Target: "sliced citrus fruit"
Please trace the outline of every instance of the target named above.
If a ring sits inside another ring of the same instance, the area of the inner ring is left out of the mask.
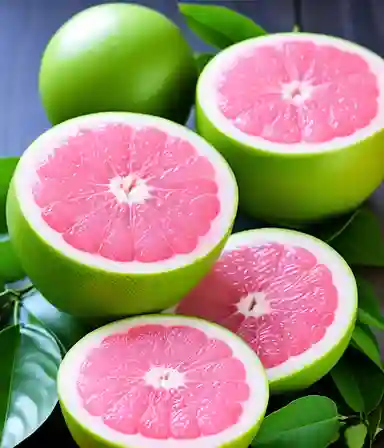
[[[79,446],[154,448],[194,448],[198,445],[205,448],[215,448],[231,446],[247,448],[256,434],[265,413],[268,401],[268,382],[261,362],[252,350],[239,338],[224,328],[199,319],[178,316],[148,315],[119,321],[100,328],[86,336],[69,351],[61,365],[58,377],[58,389],[62,411],[72,435]]]

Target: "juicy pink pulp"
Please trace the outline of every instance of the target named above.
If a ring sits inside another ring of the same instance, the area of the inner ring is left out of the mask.
[[[367,126],[378,113],[378,102],[379,90],[376,77],[371,71],[365,60],[357,54],[339,49],[330,45],[317,45],[311,41],[300,40],[280,43],[276,45],[257,46],[246,55],[240,56],[232,67],[223,73],[218,85],[219,105],[221,112],[240,130],[249,135],[260,137],[271,142],[286,144],[303,143],[320,143],[329,141],[338,137],[346,137]]]
[[[223,325],[243,338],[257,353],[265,368],[272,368],[280,365],[292,357],[301,355],[323,338],[328,327],[332,324],[338,304],[338,293],[333,283],[331,272],[326,266],[317,262],[316,257],[307,250],[299,247],[290,247],[277,243],[271,243],[260,246],[240,248],[223,254],[210,273],[178,306],[176,312],[180,314],[201,317]]]
[[[153,439],[190,439],[216,434],[235,424],[243,413],[242,402],[247,401],[250,393],[246,380],[246,373],[243,363],[233,355],[231,348],[223,341],[207,337],[202,331],[188,326],[168,326],[148,324],[136,327],[124,332],[106,337],[99,346],[91,351],[82,365],[77,384],[78,391],[85,409],[93,416],[100,417],[105,425],[121,433],[132,435],[136,434]]]
[[[220,206],[214,168],[206,157],[199,155],[194,147],[186,140],[170,136],[158,129],[151,127],[136,129],[130,125],[110,124],[96,129],[81,131],[56,148],[51,156],[37,169],[38,181],[33,188],[34,199],[41,210],[41,216],[52,229],[61,234],[66,243],[79,250],[120,262],[153,262],[169,259],[178,254],[188,254],[197,248],[200,238],[208,233],[213,219],[219,214]]]

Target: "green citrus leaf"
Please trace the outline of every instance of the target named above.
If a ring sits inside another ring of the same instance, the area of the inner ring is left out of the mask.
[[[215,55],[216,54],[211,53],[196,53],[194,57],[195,57],[195,61],[199,75],[203,70],[204,68],[207,64]]]
[[[56,378],[61,358],[60,350],[56,342],[50,334],[40,327],[29,325],[17,325],[4,329],[0,334],[1,368],[2,368],[0,377],[1,387],[0,401],[1,411],[0,429],[1,437],[0,448],[12,448],[29,436],[46,420],[53,410],[57,403]]]
[[[235,43],[254,37],[258,37],[266,34],[266,31],[249,18],[241,14],[223,6],[213,5],[204,5],[184,3],[179,3],[179,8],[181,13],[184,17],[189,28],[204,41],[209,44],[220,49],[225,48]]]
[[[376,408],[368,417],[368,435],[370,439],[371,443],[372,442],[374,441],[377,434],[378,429],[379,430],[382,417],[382,413],[383,409],[382,405]]]
[[[6,199],[9,186],[12,176],[18,162],[19,157],[7,157],[5,158],[0,158],[0,233],[7,233],[6,219],[5,212]]]
[[[344,355],[335,367],[331,370],[331,376],[340,394],[348,406],[356,412],[363,413],[367,415],[377,408],[383,398],[384,390],[384,374],[380,369],[367,358],[360,353],[349,349]]]
[[[356,265],[384,267],[384,241],[379,220],[377,216],[368,207],[362,207],[358,212],[352,221],[331,243],[331,244],[346,260],[350,265]]]
[[[348,427],[345,431],[344,435],[346,444],[348,448],[363,448],[365,440],[367,436],[368,431],[366,425],[362,423]]]
[[[16,255],[10,242],[9,238],[5,238],[7,239],[0,240],[0,278],[2,282],[9,283],[24,278],[25,274]]]
[[[21,307],[21,312],[24,313],[23,318],[28,322],[38,322],[47,330],[53,334],[67,350],[81,338],[90,331],[94,327],[90,323],[60,311],[48,302],[37,290],[34,290],[24,296]]]
[[[329,219],[319,224],[311,226],[308,230],[309,232],[325,242],[329,243],[342,234],[353,221],[361,210],[357,209],[352,213]]]
[[[352,341],[354,346],[368,357],[381,369],[383,368],[380,351],[379,345],[377,340],[375,336],[371,330],[368,326],[360,323],[356,325],[352,337]]]
[[[323,448],[327,446],[336,439],[340,426],[336,404],[330,399],[326,397],[317,395],[311,395],[296,400],[277,411],[272,413],[265,418],[260,429],[251,447],[259,448],[263,447],[268,448]]]
[[[358,295],[359,303],[358,318],[361,323],[375,327],[381,330],[384,330],[384,317],[381,312],[380,307],[380,302],[377,296],[371,283],[362,277],[356,276],[357,283],[358,287]]]

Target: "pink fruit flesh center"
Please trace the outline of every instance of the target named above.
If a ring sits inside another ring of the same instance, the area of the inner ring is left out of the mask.
[[[377,80],[367,63],[361,56],[352,52],[342,50],[330,45],[317,45],[313,42],[300,40],[270,45],[257,46],[246,55],[240,56],[232,67],[223,73],[218,85],[219,107],[224,116],[237,128],[248,135],[260,137],[271,142],[286,144],[305,143],[324,143],[340,137],[346,137],[369,125],[378,113],[378,104],[379,90]]]
[[[204,436],[217,434],[237,423],[243,412],[243,403],[249,399],[250,391],[246,381],[246,372],[243,363],[235,357],[230,347],[223,341],[208,337],[203,331],[187,326],[166,326],[149,323],[106,337],[99,346],[93,349],[82,364],[77,383],[77,389],[86,411],[93,416],[100,417],[104,424],[121,433],[141,436],[154,439],[192,439]]]
[[[201,317],[223,325],[243,338],[256,351],[266,369],[279,366],[292,357],[300,356],[323,338],[328,328],[332,325],[338,305],[338,292],[334,285],[331,272],[324,264],[319,264],[315,256],[307,250],[299,247],[290,247],[277,243],[271,243],[260,246],[240,248],[223,254],[210,273],[178,306],[176,313]]]
[[[53,154],[37,169],[38,179],[33,188],[35,202],[41,209],[41,216],[48,226],[60,234],[66,243],[78,250],[120,262],[138,261],[147,263],[170,259],[178,254],[189,254],[197,248],[200,238],[208,233],[212,222],[220,212],[220,206],[214,168],[208,159],[202,155],[186,140],[174,137],[154,127],[136,129],[130,125],[110,124],[91,130],[81,131],[56,148]]]

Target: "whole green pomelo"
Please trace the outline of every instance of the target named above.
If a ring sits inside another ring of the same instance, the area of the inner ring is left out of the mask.
[[[155,10],[135,4],[113,3],[92,7],[77,14],[62,26],[51,39],[46,48],[42,59],[39,78],[39,88],[42,102],[48,117],[52,124],[57,124],[70,118],[95,112],[112,111],[123,111],[144,113],[161,116],[179,122],[184,122],[187,118],[193,102],[197,75],[192,52],[176,24]]]

